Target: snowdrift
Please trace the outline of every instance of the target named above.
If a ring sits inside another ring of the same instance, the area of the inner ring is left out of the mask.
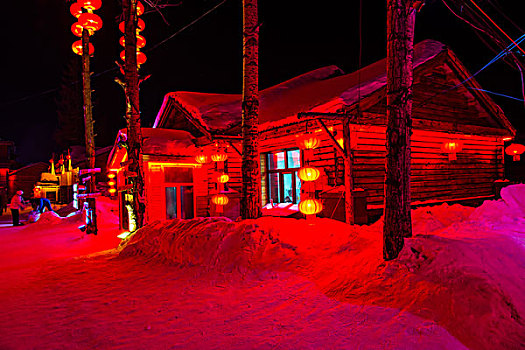
[[[225,218],[206,218],[157,222],[143,228],[122,245],[121,258],[139,254],[153,260],[184,266],[199,266],[224,272],[246,272],[268,270],[289,271],[312,281],[327,295],[337,300],[359,305],[372,305],[402,309],[423,318],[435,321],[468,347],[474,349],[519,349],[525,342],[525,294],[523,287],[525,283],[525,184],[506,187],[502,192],[502,200],[485,202],[480,208],[443,205],[419,208],[413,211],[414,238],[405,239],[405,247],[396,261],[384,262],[382,258],[382,221],[370,226],[352,226],[328,219],[317,219],[312,222],[287,218],[266,217],[255,220],[233,222]]]

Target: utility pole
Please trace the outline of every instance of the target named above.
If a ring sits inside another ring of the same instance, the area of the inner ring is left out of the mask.
[[[122,4],[125,26],[125,78],[124,87],[126,99],[127,143],[127,152],[130,163],[128,167],[129,173],[129,179],[133,186],[132,188],[131,219],[134,220],[135,229],[142,227],[144,223],[144,214],[145,210],[144,199],[144,182],[141,159],[142,147],[142,142],[139,100],[139,81],[137,61],[137,0],[123,0]]]
[[[385,201],[383,243],[383,256],[385,260],[395,259],[404,246],[404,237],[412,237],[410,185],[410,168],[411,156],[410,141],[412,130],[412,110],[413,52],[414,29],[416,8],[418,9],[423,5],[424,1],[404,0],[387,0],[387,114],[386,148],[387,152],[385,186]]]
[[[90,78],[91,74],[90,69],[89,42],[89,34],[88,30],[84,28],[82,31],[82,67],[83,89],[84,111],[85,136],[87,165],[88,169],[95,169],[95,152],[94,133],[92,111],[91,82]],[[95,198],[88,197],[86,214],[87,218],[86,223],[86,233],[96,235],[98,231],[97,225],[96,204]],[[93,173],[87,184],[87,192],[93,195],[96,191],[96,178],[94,173]]]
[[[261,216],[261,185],[260,162],[259,139],[258,128],[259,124],[258,113],[259,106],[258,93],[258,47],[259,31],[257,8],[257,0],[243,0],[243,80],[242,103],[242,134],[243,138],[242,153],[242,182],[241,207],[241,215],[243,219],[252,219]]]

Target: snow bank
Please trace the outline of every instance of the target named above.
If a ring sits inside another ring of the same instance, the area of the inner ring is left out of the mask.
[[[292,272],[313,282],[327,295],[337,300],[359,305],[372,305],[399,309],[436,322],[468,347],[475,349],[516,349],[525,343],[525,293],[523,289],[525,282],[525,220],[521,214],[525,207],[524,185],[505,187],[500,201],[488,201],[478,208],[443,205],[419,208],[413,211],[413,223],[414,237],[405,240],[405,246],[398,259],[388,262],[382,260],[382,221],[370,226],[351,226],[329,219],[318,219],[311,221],[272,217],[236,222],[223,218],[209,218],[156,222],[138,231],[122,248],[121,256],[143,255],[152,259],[187,266],[197,265],[222,271],[243,271],[267,269]]]

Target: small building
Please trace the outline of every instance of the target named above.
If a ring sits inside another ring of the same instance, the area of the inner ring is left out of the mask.
[[[325,202],[324,216],[342,219],[344,202],[344,152],[341,146],[343,127],[342,117],[350,117],[349,143],[353,160],[351,166],[355,194],[364,199],[365,219],[382,211],[384,199],[386,112],[386,60],[382,60],[347,75],[335,66],[321,68],[261,91],[259,113],[262,186],[262,205],[270,209],[280,204],[291,208],[301,200],[301,182],[296,173],[307,162],[321,171],[321,176],[315,183],[315,194]],[[413,205],[422,204],[492,198],[494,194],[494,182],[504,177],[503,141],[514,138],[515,131],[501,110],[472,77],[451,50],[439,42],[427,40],[414,46],[413,133],[411,140],[412,159],[411,186]],[[184,149],[189,163],[203,145],[228,144],[231,156],[226,163],[230,177],[229,188],[240,192],[241,184],[239,153],[241,129],[241,95],[175,92],[167,94],[155,121],[153,133],[166,129],[183,130],[194,146]],[[213,206],[210,202],[214,184],[208,170],[208,176],[193,179],[193,183],[209,188],[199,193],[199,202],[195,202],[195,214],[199,216],[211,215]],[[310,156],[297,147],[298,137],[306,133],[313,133],[320,138],[321,144]],[[230,211],[230,215],[235,218],[239,211]],[[169,205],[163,198],[158,203]]]

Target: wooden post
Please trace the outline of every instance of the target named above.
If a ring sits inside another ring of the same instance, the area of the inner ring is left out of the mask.
[[[89,35],[88,31],[84,29],[82,32],[82,67],[83,89],[84,111],[85,138],[86,150],[87,167],[91,169],[95,168],[95,149],[92,110],[91,88],[90,75],[91,77],[90,67],[89,44]],[[86,215],[90,216],[91,220],[89,220],[86,229],[86,234],[97,234],[98,230],[97,226],[96,205],[95,198],[89,198],[87,201],[88,205]],[[96,179],[94,173],[87,185],[88,193],[96,193]]]
[[[122,5],[125,23],[125,84],[126,106],[127,136],[127,141],[128,147],[127,152],[130,163],[128,168],[131,173],[135,173],[138,175],[130,180],[133,185],[132,192],[133,197],[132,206],[133,211],[132,215],[136,223],[137,228],[143,227],[144,221],[144,214],[145,210],[144,199],[144,182],[141,159],[142,149],[142,140],[139,101],[139,80],[137,62],[137,41],[136,37],[137,19],[137,0],[123,0]]]
[[[385,260],[391,260],[396,258],[404,246],[404,237],[412,236],[411,227],[410,198],[410,141],[412,121],[411,115],[412,101],[414,16],[416,10],[412,8],[413,0],[387,0],[387,121],[386,144],[387,155],[386,166],[384,227],[383,238],[383,256]]]
[[[259,124],[258,115],[259,104],[258,97],[258,25],[257,0],[243,0],[243,80],[242,103],[242,134],[243,138],[242,151],[242,180],[241,215],[243,219],[252,219],[261,216],[261,186],[260,159],[258,125]]]
[[[351,147],[350,122],[350,117],[343,118],[343,131],[344,153],[344,167],[345,171],[344,173],[345,195],[345,222],[348,224],[354,224],[354,203],[353,199],[352,192],[354,188],[353,177],[353,155]]]

